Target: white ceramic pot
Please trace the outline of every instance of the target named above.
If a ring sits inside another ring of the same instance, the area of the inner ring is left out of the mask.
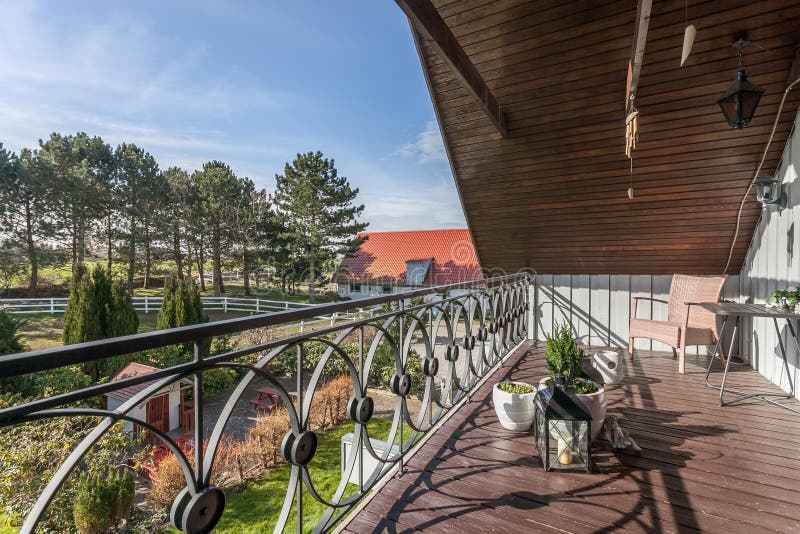
[[[593,382],[598,391],[588,394],[575,394],[578,398],[585,406],[592,418],[591,428],[592,432],[591,438],[594,442],[599,434],[602,428],[606,414],[606,401],[605,392],[603,386],[597,382]],[[547,383],[551,377],[545,377],[540,381],[539,388],[547,388]]]
[[[494,385],[493,392],[493,402],[496,414],[501,425],[507,429],[517,431],[527,431],[531,426],[534,419],[534,398],[537,390],[535,386],[522,382],[511,382],[517,384],[522,384],[531,386],[532,392],[524,394],[510,393],[504,391],[499,388],[499,383]]]
[[[620,363],[620,353],[616,350],[603,350],[592,354],[592,365],[598,372],[601,378],[603,384],[619,384],[622,378],[622,369]]]

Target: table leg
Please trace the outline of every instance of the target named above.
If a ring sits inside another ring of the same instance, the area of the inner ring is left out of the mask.
[[[790,394],[787,395],[787,398],[792,398],[794,395],[794,387],[789,367],[785,348],[783,343],[783,339],[779,328],[777,318],[773,317],[773,320],[782,357],[786,374],[790,387]],[[791,324],[791,320],[787,318],[787,325],[791,335],[795,340],[796,345],[797,341],[794,330]]]
[[[725,391],[725,386],[729,369],[733,354],[734,346],[739,328],[740,320],[740,316],[737,316],[734,324],[731,341],[725,365],[722,382],[720,388],[720,393],[719,398],[721,407],[725,405],[723,398],[723,395]]]
[[[716,344],[715,343],[714,351],[710,356],[705,377],[705,382],[707,387],[715,387],[709,382],[709,378],[712,366],[714,361],[714,357],[719,353],[719,348],[720,348],[728,320],[729,316],[725,315],[723,321]],[[727,358],[730,359],[730,353]]]

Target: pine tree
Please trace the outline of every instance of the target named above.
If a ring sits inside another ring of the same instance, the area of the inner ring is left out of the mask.
[[[364,241],[356,236],[367,227],[368,223],[359,222],[358,218],[365,206],[352,204],[359,192],[358,188],[351,188],[347,179],[339,176],[333,160],[324,158],[322,153],[318,151],[298,155],[291,165],[287,163],[283,175],[276,175],[277,186],[274,201],[280,217],[284,220],[285,230],[284,236],[305,261],[308,269],[309,301],[314,303],[314,289],[317,282],[318,271],[338,256],[354,251]]]
[[[77,264],[70,285],[70,294],[64,317],[63,340],[65,345],[91,341],[136,333],[138,329],[138,320],[130,298],[125,287],[120,284],[113,284],[106,269],[98,265],[89,273],[84,265]],[[118,356],[87,362],[81,368],[96,382],[99,378],[113,376],[126,362],[126,356]]]

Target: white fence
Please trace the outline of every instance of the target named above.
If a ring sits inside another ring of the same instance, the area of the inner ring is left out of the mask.
[[[263,313],[311,307],[314,305],[304,303],[253,298],[223,297],[201,297],[204,310],[209,311]],[[0,299],[0,309],[8,313],[17,314],[31,314],[35,313],[58,314],[64,313],[68,300],[65,296],[49,298]],[[164,297],[155,297],[145,296],[132,298],[134,309],[141,313],[157,313],[160,309]]]
[[[201,297],[204,311],[240,312],[249,313],[268,313],[313,307],[316,305],[304,303],[253,298],[224,297]],[[0,311],[13,314],[63,314],[69,300],[65,297],[48,298],[0,299]],[[359,318],[372,315],[376,308],[359,308],[356,312],[336,313],[332,315],[322,315],[310,320],[301,321],[295,324],[300,332],[324,326],[333,326],[340,321],[350,321]],[[132,297],[134,309],[140,313],[157,313],[160,309],[163,297],[146,297]]]

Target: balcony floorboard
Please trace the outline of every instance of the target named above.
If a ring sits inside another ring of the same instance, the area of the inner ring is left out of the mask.
[[[388,482],[345,529],[354,532],[408,532],[418,530],[435,532],[595,532],[614,530],[637,532],[800,532],[800,415],[752,399],[733,406],[719,407],[717,392],[703,386],[706,356],[688,356],[686,374],[680,375],[671,354],[638,350],[634,361],[625,361],[626,377],[622,385],[607,387],[608,415],[615,415],[642,447],[642,452],[615,452],[601,439],[593,453],[594,473],[545,473],[535,452],[532,432],[511,432],[498,424],[491,403],[491,385],[506,378],[537,383],[546,372],[542,346],[528,343],[519,348],[469,402],[450,418],[406,464],[407,473]],[[730,387],[780,390],[747,366],[736,366],[729,375]],[[785,401],[800,408],[796,399]]]

